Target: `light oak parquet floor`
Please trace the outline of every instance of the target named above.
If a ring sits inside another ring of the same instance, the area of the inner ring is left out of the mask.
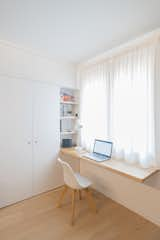
[[[76,211],[75,226],[70,226],[70,215],[71,211],[70,198],[69,192],[64,200],[64,204],[62,208],[58,209],[56,205],[60,193],[60,189],[55,191],[51,191],[2,209],[0,209],[0,240],[160,240],[160,228],[122,206],[107,198],[101,194],[96,192],[94,195],[98,210],[97,214],[92,213],[88,208],[87,202],[84,195],[82,201],[76,200]]]

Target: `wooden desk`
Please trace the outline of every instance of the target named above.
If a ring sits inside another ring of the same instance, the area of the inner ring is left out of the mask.
[[[108,197],[136,213],[159,225],[160,225],[160,210],[159,206],[160,198],[160,191],[156,189],[152,186],[147,183],[157,175],[159,170],[154,168],[150,169],[142,169],[113,159],[100,163],[94,161],[83,157],[75,151],[72,147],[71,149],[61,149],[60,156],[74,167],[76,164],[77,169],[74,168],[75,171],[80,170],[81,175],[88,177],[92,182],[92,188]]]
[[[100,163],[93,160],[91,160],[82,156],[73,148],[62,148],[60,151],[60,156],[67,156],[73,158],[78,159],[81,161],[87,161],[100,167],[105,168],[109,170],[118,174],[122,175],[139,182],[143,182],[158,171],[160,170],[156,168],[152,168],[146,169],[140,168],[136,166],[127,164],[127,163],[113,159],[106,161]]]

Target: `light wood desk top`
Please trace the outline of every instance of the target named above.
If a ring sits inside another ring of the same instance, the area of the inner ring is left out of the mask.
[[[154,168],[145,169],[132,165],[130,165],[122,161],[114,160],[116,159],[111,159],[107,161],[101,162],[97,162],[95,161],[82,156],[82,155],[77,152],[74,148],[62,148],[60,151],[60,155],[63,154],[71,157],[76,158],[82,161],[87,161],[91,163],[107,169],[118,174],[125,176],[139,182],[143,182],[152,175],[156,173],[160,169]]]

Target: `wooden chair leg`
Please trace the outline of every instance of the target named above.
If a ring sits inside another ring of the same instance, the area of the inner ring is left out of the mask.
[[[79,200],[82,200],[82,197],[81,190],[78,190],[79,198]]]
[[[61,204],[64,198],[64,196],[66,193],[68,189],[68,188],[65,184],[64,188],[61,193],[60,197],[58,201],[57,206],[59,209],[61,206]]]
[[[88,202],[88,204],[91,210],[95,213],[97,212],[96,205],[94,200],[92,196],[91,190],[89,190],[88,188],[86,189],[85,190]]]
[[[75,207],[75,200],[76,190],[73,189],[72,192],[72,207],[71,220],[71,225],[75,224],[74,223]]]

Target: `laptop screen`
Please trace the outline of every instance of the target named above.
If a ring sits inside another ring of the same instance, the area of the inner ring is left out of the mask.
[[[93,152],[94,153],[100,154],[108,157],[111,157],[112,149],[112,147],[113,143],[111,142],[99,140],[95,140]]]

